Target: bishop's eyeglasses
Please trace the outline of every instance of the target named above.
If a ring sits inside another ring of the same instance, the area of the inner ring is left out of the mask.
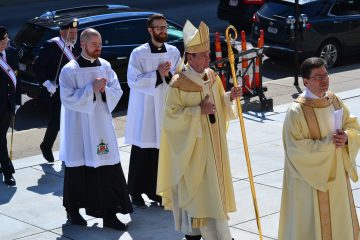
[[[330,75],[329,73],[323,73],[325,74],[320,74],[313,76],[309,77],[309,79],[314,79],[315,81],[319,81],[328,80]]]

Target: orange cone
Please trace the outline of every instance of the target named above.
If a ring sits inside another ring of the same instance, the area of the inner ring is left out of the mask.
[[[247,72],[246,75],[243,75],[242,88],[243,93],[249,93],[248,89],[252,88],[251,87],[250,82],[250,77]],[[245,32],[246,31],[241,31],[241,43],[242,51],[247,51],[246,39]],[[248,66],[247,56],[243,56],[242,59],[242,74],[244,74]]]
[[[215,34],[215,49],[216,61],[220,60],[222,59],[222,55],[220,39],[220,34],[221,33],[217,32]],[[223,64],[222,63],[218,63],[219,74],[224,88],[226,91],[226,79],[224,74],[222,70],[223,66]]]
[[[252,89],[259,89],[260,87],[260,74],[259,70],[260,62],[261,59],[260,56],[256,58],[255,63],[255,71],[253,76],[253,80],[251,85]],[[264,43],[264,34],[263,30],[260,30],[260,37],[258,39],[258,47],[259,49],[263,47]]]

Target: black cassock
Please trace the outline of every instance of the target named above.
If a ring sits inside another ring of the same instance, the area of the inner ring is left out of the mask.
[[[96,168],[87,166],[73,167],[65,167],[64,186],[64,193],[63,204],[67,211],[68,212],[76,212],[80,208],[85,208],[86,214],[94,217],[101,218],[118,213],[125,214],[134,212],[131,204],[123,171],[120,163],[114,165],[102,166]],[[77,61],[81,68],[100,66],[101,64],[99,60],[97,60],[92,63],[80,56]],[[105,95],[101,98],[106,101]]]
[[[9,175],[15,172],[12,162],[10,160],[7,147],[7,139],[6,137],[10,122],[15,112],[15,106],[21,104],[21,80],[17,79],[15,87],[13,82],[4,69],[0,67],[0,166],[2,171],[4,175]],[[15,48],[9,47],[5,50],[6,54],[6,62],[14,71],[18,70],[18,54]]]

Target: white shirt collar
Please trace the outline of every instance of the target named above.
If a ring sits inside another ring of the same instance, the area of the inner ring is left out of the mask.
[[[206,70],[205,70],[201,73],[196,72],[190,65],[189,63],[187,67],[194,73],[192,74],[194,74],[200,78],[203,78],[205,76],[206,72]]]
[[[92,63],[95,61],[97,60],[94,58],[90,58],[83,55],[85,54],[81,53],[81,56],[85,59],[91,62]]]
[[[306,98],[314,99],[318,99],[320,98],[313,93],[307,88],[305,86],[305,89],[303,93],[300,95]],[[324,96],[328,95],[327,94],[326,92]]]
[[[74,49],[74,45],[69,43],[68,42],[64,40],[62,36],[60,36],[61,39],[68,48],[70,48],[71,51],[72,49],[73,47]]]

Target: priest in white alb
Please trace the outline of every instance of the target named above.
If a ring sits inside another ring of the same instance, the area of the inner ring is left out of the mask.
[[[219,76],[209,67],[210,57],[210,49],[209,30],[205,23],[201,22],[197,30],[188,20],[183,28],[185,51],[184,58],[186,63],[185,70],[173,76],[166,101],[160,147],[157,192],[161,197],[165,209],[173,211],[176,230],[184,233],[187,240],[232,240],[228,223],[228,213],[236,211],[226,136],[226,126],[228,121],[237,117],[236,110],[233,100],[240,97],[242,93],[240,87],[233,87],[230,92],[225,92]]]
[[[86,214],[94,217],[103,218],[103,225],[118,230],[125,230],[127,226],[117,218],[116,213],[127,214],[133,211],[126,185],[126,181],[121,167],[117,141],[111,113],[120,99],[122,92],[116,74],[112,69],[110,63],[100,57],[102,43],[100,34],[94,29],[89,28],[82,32],[80,38],[82,50],[81,56],[76,60],[72,60],[62,68],[60,76],[60,92],[62,105],[61,120],[60,159],[65,162],[64,193],[63,204],[66,209],[68,219],[72,224],[86,225],[86,222],[79,213],[79,208],[85,208]]]
[[[285,152],[285,163],[278,240],[360,240],[359,226],[353,194],[350,183],[358,181],[358,174],[355,160],[360,146],[360,127],[357,118],[351,115],[349,110],[341,99],[329,90],[329,76],[324,59],[314,57],[305,60],[301,66],[301,73],[305,90],[290,106],[287,111],[283,128],[283,140]]]

